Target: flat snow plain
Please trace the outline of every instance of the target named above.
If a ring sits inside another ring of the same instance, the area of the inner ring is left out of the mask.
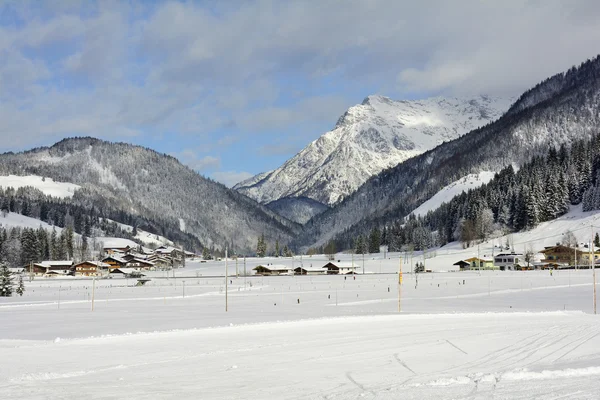
[[[592,314],[592,274],[590,270],[507,272],[494,271],[440,272],[404,276],[399,313],[397,276],[400,254],[389,254],[385,260],[381,255],[366,258],[364,276],[319,276],[235,277],[235,262],[229,262],[228,312],[225,312],[225,279],[214,275],[224,274],[225,262],[191,263],[174,273],[153,272],[146,287],[133,287],[133,279],[96,280],[94,312],[91,308],[92,280],[82,279],[38,279],[26,283],[26,295],[0,300],[0,394],[6,399],[124,399],[533,399],[600,399],[600,318]],[[292,263],[291,259],[247,260],[247,271],[259,263]],[[436,271],[441,271],[455,259],[464,256],[437,257]],[[323,255],[303,259],[304,266],[325,264]],[[355,262],[362,273],[362,259]],[[244,270],[240,259],[237,272]]]

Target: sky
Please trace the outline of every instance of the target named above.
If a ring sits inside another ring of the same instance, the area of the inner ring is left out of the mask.
[[[400,100],[442,96],[515,96],[536,83],[600,53],[600,3],[594,0],[432,1],[363,0],[157,1],[0,0],[0,152],[25,150],[37,146],[50,145],[66,137],[87,136],[142,145],[175,156],[201,174],[230,185],[260,172],[274,169],[331,128],[346,109],[374,93]]]

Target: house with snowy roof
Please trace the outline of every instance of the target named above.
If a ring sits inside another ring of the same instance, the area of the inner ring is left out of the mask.
[[[283,265],[271,264],[262,264],[264,265],[259,265],[254,268],[253,269],[256,275],[289,275],[293,274],[292,268],[288,266]]]
[[[54,261],[43,261],[26,266],[24,268],[27,273],[38,276],[44,276],[48,277],[57,276],[62,276],[73,275],[74,270],[73,267],[73,261],[67,260],[56,260]]]
[[[346,262],[335,262],[331,261],[326,264],[322,267],[326,272],[328,274],[356,274],[356,272],[359,268],[357,264]]]
[[[84,261],[79,263],[74,266],[75,276],[99,276],[107,274],[111,265],[100,261]]]

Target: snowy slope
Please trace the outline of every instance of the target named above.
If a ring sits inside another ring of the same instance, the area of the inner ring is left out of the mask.
[[[334,129],[313,142],[279,168],[269,173],[259,175],[236,185],[235,189],[263,203],[267,203],[283,197],[294,197],[305,196],[330,205],[337,203],[353,192],[370,177],[385,169],[396,165],[444,142],[454,139],[471,130],[498,118],[509,106],[508,100],[483,96],[471,99],[445,98],[438,97],[415,101],[395,101],[383,96],[374,95],[366,98],[362,104],[351,107],[338,121]]]
[[[0,187],[6,188],[11,187],[15,189],[15,190],[22,187],[33,187],[43,192],[44,194],[61,198],[69,198],[73,196],[74,191],[81,188],[81,186],[72,183],[58,182],[53,181],[53,179],[34,175],[23,176],[9,175],[7,176],[0,176]]]
[[[0,226],[7,228],[17,227],[26,228],[31,228],[36,229],[41,227],[51,232],[54,227],[38,219],[33,218],[25,216],[20,214],[10,212],[4,215],[0,212]],[[59,234],[62,230],[62,228],[56,226],[56,230]]]
[[[147,245],[155,245],[159,246],[164,245],[169,245],[173,246],[175,244],[170,240],[163,236],[151,233],[138,228],[136,237],[134,238],[139,240]],[[129,225],[107,219],[105,220],[110,222],[115,223],[123,230],[127,232],[132,233],[133,227]],[[127,245],[131,245],[130,243],[126,243],[121,247],[125,247]],[[136,242],[128,241],[130,242],[137,246]],[[113,247],[119,247],[118,245]]]
[[[478,174],[470,174],[444,187],[431,198],[422,204],[412,212],[416,216],[420,215],[425,216],[429,211],[433,211],[440,207],[444,203],[449,201],[454,197],[471,189],[477,188],[491,181],[495,173],[490,171],[483,171]]]

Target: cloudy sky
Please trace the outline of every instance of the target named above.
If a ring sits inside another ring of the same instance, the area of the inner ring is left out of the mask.
[[[227,184],[276,167],[333,126],[343,110],[371,94],[382,94],[397,99],[414,99],[438,95],[459,96],[478,94],[512,96],[549,76],[600,53],[600,2],[539,0],[519,1],[400,1],[396,0],[216,1],[76,1],[0,0],[0,151],[13,151],[51,144],[67,136],[89,136],[144,145],[175,156],[199,172]]]

